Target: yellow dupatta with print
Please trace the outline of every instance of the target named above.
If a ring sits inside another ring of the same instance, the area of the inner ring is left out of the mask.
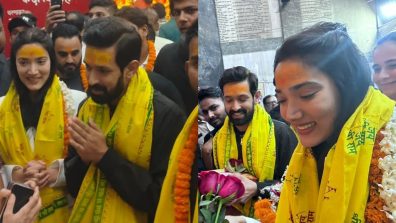
[[[166,175],[161,191],[160,199],[158,204],[155,218],[154,223],[174,222],[175,216],[175,211],[174,207],[175,203],[174,189],[178,164],[178,159],[180,154],[183,149],[192,129],[193,123],[198,121],[198,107],[197,105],[191,113],[184,126],[182,130],[179,134],[176,140],[172,150]],[[194,217],[187,222],[191,223],[194,222],[198,222],[198,198],[197,196],[194,212]],[[199,177],[197,176],[190,176],[193,177]]]
[[[370,87],[367,94],[362,102],[344,125],[336,143],[330,150],[325,160],[324,169],[320,187],[317,175],[317,170],[316,161],[313,156],[310,148],[304,148],[299,142],[292,156],[287,172],[281,194],[277,215],[276,222],[282,223],[289,222],[299,222],[305,219],[305,222],[315,222],[319,223],[327,222],[331,223],[348,222],[365,222],[364,215],[369,192],[368,177],[373,148],[377,132],[390,120],[394,110],[395,102],[390,99],[378,91]]]
[[[150,164],[153,124],[154,117],[153,98],[154,90],[146,72],[143,68],[139,67],[137,73],[132,76],[126,92],[122,97],[119,102],[112,117],[110,117],[110,108],[106,105],[102,105],[95,103],[90,97],[82,106],[78,116],[82,121],[87,122],[91,119],[101,128],[105,135],[107,144],[110,149],[114,149],[126,159],[143,168],[148,169]],[[135,209],[124,201],[110,185],[105,178],[104,174],[92,163],[89,167],[79,191],[69,222],[93,222],[142,223],[147,222],[147,214]]]
[[[256,104],[254,107],[254,113],[253,118],[248,127],[242,139],[242,155],[244,167],[248,170],[250,174],[258,178],[259,182],[266,180],[272,180],[274,174],[276,155],[276,146],[274,130],[274,125],[270,116],[262,107]],[[213,140],[213,152],[215,167],[223,169],[225,167],[230,158],[238,159],[238,151],[235,134],[233,126],[228,117],[226,117],[223,127],[217,132]],[[254,216],[254,201],[244,204],[243,211],[239,208],[245,216]]]
[[[19,101],[19,96],[15,89],[15,85],[12,83],[0,107],[0,151],[4,164],[18,165],[25,166],[30,160],[42,160],[48,165],[56,159],[62,159],[64,155],[64,123],[63,96],[60,84],[59,79],[55,76],[51,85],[46,94],[40,116],[35,137],[34,148],[33,152],[23,124]],[[42,201],[42,208],[38,217],[40,223],[61,222],[67,222],[70,213],[67,206],[65,187],[57,188],[46,187],[39,190]]]

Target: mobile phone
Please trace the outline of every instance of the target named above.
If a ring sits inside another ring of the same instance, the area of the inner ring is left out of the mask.
[[[51,6],[55,5],[59,5],[58,11],[59,10],[63,9],[62,8],[62,0],[51,0]]]
[[[23,184],[9,182],[7,189],[11,190],[11,191],[15,196],[15,203],[13,209],[13,213],[15,213],[19,211],[22,207],[28,203],[30,197],[34,194],[34,190],[28,186]],[[0,222],[2,222],[3,216],[7,203],[8,199],[7,199],[5,200],[4,200],[0,218],[1,220]]]

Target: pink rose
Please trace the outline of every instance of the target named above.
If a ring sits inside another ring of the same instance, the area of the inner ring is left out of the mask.
[[[209,192],[216,193],[217,191],[218,179],[220,174],[214,171],[203,171],[199,173],[199,190],[201,194],[206,194],[211,193]]]
[[[241,180],[233,176],[226,176],[225,182],[224,183],[220,189],[218,195],[223,198],[230,197],[228,196],[234,195],[234,199],[236,199],[240,197],[244,194],[245,190],[244,186],[241,181]]]
[[[241,165],[243,165],[243,161],[238,159],[231,158],[230,160],[229,158],[229,162],[231,166],[235,168],[236,167],[237,167]]]

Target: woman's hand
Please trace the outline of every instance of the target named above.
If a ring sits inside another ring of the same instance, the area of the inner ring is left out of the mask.
[[[30,223],[35,221],[36,217],[39,212],[41,208],[41,199],[39,193],[39,189],[36,185],[36,187],[34,187],[34,193],[30,198],[27,204],[22,207],[18,212],[14,214],[13,211],[14,206],[15,202],[15,195],[10,192],[12,191],[5,189],[1,189],[0,192],[0,198],[4,199],[8,197],[8,199],[5,210],[3,216],[3,223]],[[34,182],[28,182],[27,184],[31,186],[32,185],[34,185]]]
[[[23,174],[24,172],[24,181],[28,180],[32,180],[36,182],[36,183],[40,188],[44,187],[48,185],[50,176],[48,170],[47,172],[47,168],[46,163],[40,160],[31,160],[24,169]]]

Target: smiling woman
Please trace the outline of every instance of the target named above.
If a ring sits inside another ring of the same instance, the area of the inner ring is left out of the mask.
[[[382,92],[389,97],[394,100],[396,100],[396,32],[392,32],[384,37],[378,41],[376,46],[373,52],[373,66],[374,74],[373,79],[374,81]]]
[[[383,143],[378,143],[384,138],[380,130],[394,122],[393,118],[395,102],[370,86],[370,70],[367,62],[363,55],[351,40],[345,29],[341,24],[333,23],[320,23],[286,40],[276,53],[274,65],[276,91],[282,116],[290,123],[299,138],[299,142],[290,161],[282,190],[276,221],[280,222],[297,221],[302,218],[309,219],[313,222],[323,222],[330,218],[334,222],[375,222],[379,219],[386,221],[386,211],[392,210],[381,205],[387,203],[386,199],[381,201],[378,185],[379,181],[374,181],[372,175],[383,172],[378,171],[378,165],[373,168],[378,162],[378,154],[384,157],[384,152],[379,152],[381,147],[388,147]],[[372,156],[374,147],[377,148],[376,155]],[[385,152],[392,154],[388,148],[383,148]],[[374,206],[372,201],[377,201]]]
[[[38,214],[39,222],[67,222],[69,214],[66,197],[63,158],[68,147],[68,132],[66,128],[68,117],[74,115],[79,102],[85,97],[85,93],[68,89],[65,84],[58,79],[55,74],[56,64],[55,55],[51,39],[45,31],[33,28],[19,34],[13,43],[10,60],[10,65],[13,81],[5,97],[1,98],[0,115],[0,154],[5,165],[4,170],[7,180],[15,182],[24,182],[29,179],[34,181],[39,186],[41,191],[40,196],[43,203],[43,207]]]

